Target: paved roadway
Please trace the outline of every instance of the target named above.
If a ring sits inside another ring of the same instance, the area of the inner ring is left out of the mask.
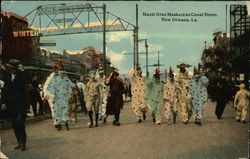
[[[80,114],[79,120],[75,125],[71,124],[69,132],[64,128],[59,132],[53,127],[51,119],[33,122],[27,125],[27,131],[28,137],[27,146],[27,150],[23,152],[12,149],[16,144],[12,129],[5,130],[1,130],[2,152],[11,159],[226,159],[247,158],[248,154],[248,127],[249,123],[245,124],[236,122],[234,118],[234,111],[231,105],[227,105],[222,120],[217,120],[214,114],[215,103],[209,102],[206,108],[202,126],[195,125],[192,120],[188,125],[183,125],[179,117],[176,125],[167,125],[167,121],[163,118],[161,126],[153,124],[152,119],[148,114],[146,121],[141,124],[137,123],[131,108],[131,102],[125,104],[121,114],[121,127],[112,126],[112,117],[109,118],[107,124],[102,124],[97,128],[87,128],[88,116]]]

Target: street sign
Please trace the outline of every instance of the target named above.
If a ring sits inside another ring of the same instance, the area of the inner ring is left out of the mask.
[[[60,23],[69,22],[73,22],[74,20],[74,18],[67,18],[65,19],[54,19],[53,21],[56,23]]]
[[[38,45],[41,46],[56,46],[56,44],[55,40],[45,39],[41,39]]]
[[[37,14],[42,15],[48,15],[61,14],[68,13],[83,12],[92,11],[93,9],[91,8],[91,4],[87,3],[86,4],[82,4],[70,5],[62,4],[47,6],[40,6],[39,10],[40,9],[41,11]]]

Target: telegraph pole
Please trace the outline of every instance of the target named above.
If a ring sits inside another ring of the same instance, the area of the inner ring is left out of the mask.
[[[146,76],[147,78],[149,74],[148,69],[148,48],[147,39],[140,39],[136,42],[140,43],[138,42],[145,41],[145,48],[146,52],[138,52],[138,56],[140,54],[146,54]],[[134,56],[134,67],[136,65],[135,60],[135,54],[133,53],[124,53],[124,55],[128,55],[133,54]]]
[[[136,48],[135,52],[136,50],[136,64],[139,65],[139,61],[138,48],[138,29],[139,31],[138,22],[138,4],[136,4],[136,21],[135,36]]]
[[[159,56],[160,52],[158,50],[158,68],[157,66],[158,70],[160,70],[160,61]]]
[[[103,56],[104,60],[103,58],[104,67],[103,65],[104,69],[104,74],[105,76],[107,72],[106,65],[106,4],[103,4]]]
[[[147,39],[145,39],[145,43],[146,53],[146,76],[147,78],[149,74],[148,69],[148,48]]]

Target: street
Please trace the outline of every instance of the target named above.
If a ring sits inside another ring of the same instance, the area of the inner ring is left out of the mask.
[[[117,127],[112,125],[113,117],[110,116],[106,124],[100,123],[98,128],[87,128],[88,116],[84,114],[79,114],[79,120],[74,124],[70,124],[70,130],[68,131],[64,128],[59,132],[53,127],[51,119],[29,123],[26,128],[27,134],[27,150],[23,152],[13,149],[16,145],[13,129],[1,130],[1,135],[2,145],[1,149],[4,154],[11,159],[226,159],[247,158],[248,154],[248,124],[237,123],[234,117],[234,110],[231,105],[227,105],[224,112],[222,120],[218,120],[214,114],[215,102],[209,102],[205,109],[204,118],[202,122],[202,126],[194,125],[193,118],[188,125],[184,125],[181,121],[178,115],[176,125],[168,125],[162,110],[162,125],[155,125],[152,120],[148,112],[146,121],[138,124],[131,107],[131,102],[126,102],[121,113],[121,126]]]

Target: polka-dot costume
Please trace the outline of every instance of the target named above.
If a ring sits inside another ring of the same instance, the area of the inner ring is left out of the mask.
[[[49,102],[51,109],[52,115],[53,121],[54,119],[54,124],[59,124],[63,121],[67,121],[68,119],[69,114],[68,109],[69,111],[69,106],[68,102],[71,95],[72,89],[75,86],[69,79],[66,75],[62,76],[60,76],[56,73],[52,73],[47,79],[44,85],[44,94],[45,96],[49,96]]]
[[[177,78],[176,80],[177,84],[178,96],[178,105],[182,120],[184,121],[182,122],[187,122],[189,119],[189,112],[191,111],[190,104],[190,94],[188,93],[189,81],[190,80],[188,74],[188,72],[184,72],[186,73],[181,73],[177,74]]]
[[[101,93],[100,100],[99,113],[100,117],[104,117],[106,116],[105,114],[106,112],[107,98],[109,90],[109,86],[105,85],[105,76],[104,76],[101,78],[97,70],[96,75],[96,77],[95,77],[98,81],[102,87],[102,91]]]
[[[171,120],[173,119],[173,115],[177,113],[177,87],[176,87],[177,85],[175,81],[172,81],[168,79],[165,83],[164,85],[164,89],[163,98],[165,101],[164,105],[165,109],[165,115],[166,119]]]
[[[202,119],[203,111],[206,103],[207,97],[207,90],[206,88],[208,84],[208,80],[205,76],[201,75],[203,76],[198,75],[194,75],[190,81],[189,86],[189,92],[191,96],[192,104],[192,112],[195,119]]]
[[[146,91],[146,86],[144,82],[144,78],[137,75],[137,71],[133,68],[132,68],[129,73],[129,76],[131,84],[132,102],[132,107],[135,114],[138,119],[142,119],[143,113],[146,113],[148,109],[148,108],[145,101]]]

